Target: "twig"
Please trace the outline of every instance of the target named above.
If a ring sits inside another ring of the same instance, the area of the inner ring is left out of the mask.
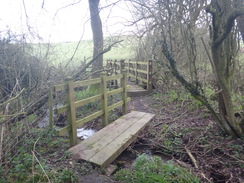
[[[48,183],[52,183],[51,182],[43,167],[38,159],[35,154],[34,151],[31,151],[33,155],[33,156],[36,160],[40,166],[43,172],[47,178],[48,179]]]
[[[0,164],[2,164],[2,160],[3,148],[3,142],[4,134],[5,124],[3,124],[1,129],[0,142]]]
[[[228,181],[225,182],[227,183],[232,182],[233,175],[231,174],[233,173],[230,173],[230,177]]]
[[[51,182],[43,167],[38,159],[35,154],[35,148],[37,143],[40,138],[40,136],[36,141],[33,146],[33,151],[31,151],[33,155],[33,162],[32,167],[33,165],[32,170],[34,175],[34,157],[40,166],[43,172],[47,178],[48,179],[48,183],[52,183]],[[34,176],[33,177],[34,179]]]
[[[175,159],[174,160],[175,162],[181,166],[186,168],[190,168],[192,166],[188,164],[179,160]]]
[[[176,120],[180,118],[184,115],[189,111],[189,109],[180,115],[176,117],[171,121],[165,122],[161,122],[153,126],[156,127],[164,123],[166,124],[175,122]]]
[[[238,161],[239,162],[244,164],[244,161],[233,156],[229,154],[225,153],[224,154]]]
[[[14,117],[20,115],[25,115],[27,113],[25,112],[21,113],[20,113],[8,115],[0,115],[0,118],[9,117]],[[0,122],[0,124],[1,124],[1,123]]]
[[[188,155],[193,163],[195,167],[195,168],[199,168],[196,160],[188,148],[185,147],[185,149]]]
[[[203,44],[205,50],[209,59],[212,66],[214,65],[213,62],[213,61],[207,47],[205,42],[204,41],[202,36],[201,39],[201,40]]]
[[[20,93],[17,93],[19,94],[5,102],[1,103],[0,106],[4,105],[4,104],[8,103],[13,100],[19,97],[21,93],[25,90],[25,88],[23,88],[20,92]]]
[[[101,69],[103,70],[98,70],[89,74],[89,75],[82,79],[85,80],[89,78],[94,74],[102,72],[107,72],[113,70],[111,69]]]
[[[204,179],[210,183],[212,183],[212,181],[206,177],[204,173],[201,172],[200,174]]]
[[[108,46],[108,47],[94,57],[91,61],[87,63],[85,67],[82,68],[79,72],[74,75],[75,79],[77,77],[82,73],[94,62],[95,62],[98,57],[111,50],[111,49],[114,45],[123,41],[125,40],[119,40],[121,41],[117,41]]]

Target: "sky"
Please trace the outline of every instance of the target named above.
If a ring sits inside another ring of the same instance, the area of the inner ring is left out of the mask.
[[[42,42],[67,42],[83,40],[92,39],[92,34],[90,26],[90,18],[88,0],[1,0],[0,7],[0,31],[2,32],[10,29],[14,34],[26,34],[27,41]],[[131,34],[132,28],[125,25],[128,25],[128,20],[132,20],[133,18],[131,14],[129,5],[122,0],[114,6],[110,5],[119,0],[100,0],[100,6],[101,10],[100,15],[102,20],[104,36],[127,34]]]

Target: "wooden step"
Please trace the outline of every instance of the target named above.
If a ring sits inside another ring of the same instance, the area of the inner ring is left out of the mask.
[[[151,121],[155,115],[153,114],[141,112],[134,111],[128,114],[127,114],[116,120],[116,121],[97,132],[94,135],[83,141],[79,144],[69,149],[74,159],[80,159],[88,161],[93,163],[102,167],[106,167],[118,157],[136,138],[139,132],[145,127],[147,123]]]
[[[153,91],[150,91],[146,90],[141,87],[137,85],[127,85],[127,91],[128,97],[137,97],[147,95],[151,93]]]

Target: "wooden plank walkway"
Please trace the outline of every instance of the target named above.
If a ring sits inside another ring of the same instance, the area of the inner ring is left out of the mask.
[[[118,157],[136,138],[138,134],[146,125],[148,123],[152,120],[155,115],[153,114],[141,112],[134,111],[130,113],[116,120],[116,121],[97,132],[94,135],[83,141],[79,144],[73,147],[69,150],[73,156],[73,158],[78,160],[80,159],[88,161],[93,163],[102,167],[106,167]]]
[[[137,97],[146,95],[152,92],[153,91],[150,91],[146,90],[139,86],[138,85],[129,83],[129,85],[127,85],[127,93],[129,97]]]

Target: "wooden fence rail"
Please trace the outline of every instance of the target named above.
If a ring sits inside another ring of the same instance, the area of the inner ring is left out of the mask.
[[[68,126],[62,128],[57,130],[60,136],[68,132],[70,139],[70,146],[73,146],[77,144],[77,127],[82,125],[89,121],[90,121],[100,116],[102,116],[104,126],[108,125],[108,112],[122,105],[122,111],[125,115],[126,111],[127,102],[129,102],[130,98],[127,98],[127,73],[125,69],[119,74],[112,76],[108,76],[105,72],[101,73],[100,78],[98,78],[82,81],[78,81],[74,82],[72,78],[68,77],[63,84],[56,85],[50,89],[49,98],[49,114],[50,114],[49,118],[50,122],[48,126],[53,127],[53,90],[56,92],[62,91],[66,91],[66,95],[67,105],[58,108],[54,111],[58,114],[65,112],[67,112]],[[100,84],[100,89],[101,93],[91,97],[82,100],[76,101],[74,97],[75,92],[75,88],[85,86],[89,86],[93,84]],[[102,105],[102,110],[101,110],[83,118],[78,120],[76,118],[76,108],[80,107],[93,102],[97,101],[100,100]],[[121,80],[121,86],[117,89],[110,91],[107,90],[107,82],[111,80]],[[108,96],[109,96],[120,93],[122,96],[122,100],[112,105],[108,106]]]
[[[122,70],[125,69],[127,70],[128,77],[131,78],[131,77],[136,79],[135,80],[136,84],[139,84],[139,82],[145,83],[148,91],[151,91],[152,89],[152,60],[148,60],[147,62],[138,61],[134,61],[128,60],[129,61],[121,60],[120,61],[114,60],[107,60],[106,67],[111,69],[112,68],[110,75],[121,73]]]
[[[140,81],[147,84],[146,85],[148,91],[152,90],[152,60],[150,60],[147,62],[136,61],[132,61],[128,60],[130,61],[125,61],[125,67],[123,68],[127,69],[128,75],[128,77],[132,77],[136,79],[135,80],[136,84],[139,84],[139,80]]]

